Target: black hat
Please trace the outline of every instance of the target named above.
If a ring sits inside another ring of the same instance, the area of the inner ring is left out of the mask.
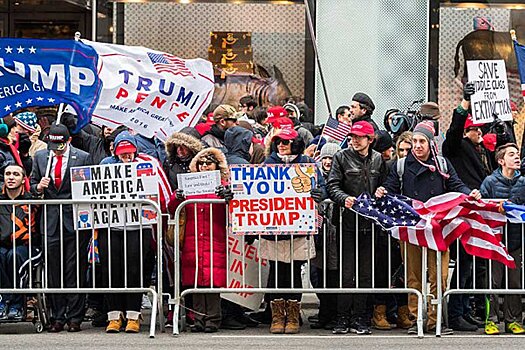
[[[49,130],[48,139],[48,148],[51,150],[56,150],[60,151],[64,150],[68,141],[70,137],[70,134],[68,129],[65,125],[61,124],[52,124]]]
[[[381,153],[387,150],[392,147],[393,147],[393,140],[389,133],[388,132],[383,130],[378,130],[376,136],[376,141],[373,147],[374,150]]]
[[[375,109],[375,106],[372,100],[368,95],[364,93],[358,92],[357,94],[356,92],[352,98],[352,101],[355,101],[365,106],[370,115],[372,114]]]

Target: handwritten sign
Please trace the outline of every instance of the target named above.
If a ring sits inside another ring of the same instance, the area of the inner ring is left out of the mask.
[[[228,280],[228,288],[265,288],[267,283],[269,272],[269,265],[267,259],[261,259],[259,255],[257,240],[251,245],[245,243],[243,248],[242,240],[238,236],[228,235],[228,240],[229,268],[227,272]],[[255,311],[259,309],[264,295],[264,293],[252,293],[243,292],[239,293],[227,293],[221,294],[221,298],[225,299]],[[259,287],[259,270],[261,275],[260,278],[261,284]]]
[[[181,174],[177,174],[177,178],[179,186],[184,192],[186,196],[192,195],[211,194],[215,193],[215,188],[221,184],[220,179],[220,173],[219,169],[214,171],[211,171]]]
[[[317,179],[316,164],[295,164],[293,165],[238,165],[230,167],[231,184],[234,197],[229,206],[230,232],[234,234],[316,234],[316,206],[310,194],[311,189],[315,187]]]
[[[471,97],[471,105],[473,120],[477,123],[485,123],[493,121],[495,115],[502,120],[512,120],[512,115],[510,103],[505,63],[504,60],[478,60],[476,61],[467,61],[467,68],[469,81],[474,83],[476,92]]]
[[[72,190],[72,199],[77,200],[92,200],[94,204],[79,205],[75,215],[77,215],[75,222],[78,229],[91,228],[124,227],[124,223],[128,226],[143,224],[143,225],[157,223],[157,212],[153,207],[145,205],[125,204],[103,204],[102,199],[148,199],[158,202],[158,178],[154,164],[147,162],[134,162],[106,165],[78,167],[71,168]]]

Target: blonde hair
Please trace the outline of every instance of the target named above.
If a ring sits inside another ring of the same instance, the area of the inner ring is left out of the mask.
[[[397,160],[398,159],[400,159],[399,147],[402,142],[404,142],[408,143],[412,145],[412,139],[413,133],[409,131],[405,131],[399,136],[396,142],[396,149],[395,151]]]

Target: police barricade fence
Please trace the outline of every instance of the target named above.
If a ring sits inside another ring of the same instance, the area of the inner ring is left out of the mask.
[[[80,295],[95,293],[102,293],[108,296],[118,293],[139,293],[142,301],[142,293],[150,293],[153,297],[149,336],[154,338],[157,315],[157,305],[160,309],[162,304],[158,297],[162,292],[162,268],[161,259],[154,261],[155,255],[162,258],[162,227],[161,222],[155,225],[144,225],[142,219],[145,209],[149,215],[156,215],[159,219],[162,213],[158,204],[148,199],[106,200],[75,200],[57,199],[53,200],[0,200],[0,214],[12,217],[12,227],[10,232],[13,237],[24,237],[22,241],[11,239],[11,247],[1,247],[2,271],[3,280],[0,285],[1,296],[20,295],[36,295],[39,304],[33,320],[38,332],[42,331],[49,322],[48,310],[47,306],[56,302],[57,298],[66,298],[66,295]],[[138,270],[141,276],[151,276],[154,268],[157,276],[157,286],[151,287],[147,277],[138,279],[130,272]],[[119,210],[124,220],[117,226],[109,220]],[[151,244],[151,239],[156,240],[156,247],[150,250],[151,255],[148,262],[144,253],[147,249],[146,244]],[[130,244],[132,229],[138,237],[138,248]],[[94,219],[106,223],[103,229],[96,227]],[[102,235],[107,235],[106,246],[100,247]],[[162,328],[164,324],[162,311],[158,317]],[[98,218],[88,212],[94,209],[98,210]],[[112,244],[120,244],[120,249],[112,249]],[[48,228],[53,225],[57,229],[48,233]],[[78,220],[78,224],[73,224],[73,232],[69,231],[73,222]],[[8,228],[2,226],[2,232],[7,232]],[[134,216],[132,221],[128,215]],[[104,280],[101,276],[108,277]],[[135,253],[129,253],[133,249]]]
[[[228,203],[221,199],[186,199],[178,205],[170,224],[174,225],[173,292],[169,302],[174,309],[173,335],[178,335],[184,326],[184,297],[190,294],[201,294],[220,293],[222,297],[233,294],[246,296],[259,293],[280,294],[316,293],[320,295],[327,294],[371,294],[375,296],[403,294],[413,294],[418,337],[423,337],[423,311],[427,305],[426,300],[428,296],[427,288],[418,289],[407,287],[407,264],[392,264],[394,255],[401,255],[399,247],[395,246],[396,241],[388,234],[371,224],[369,231],[363,234],[359,226],[362,220],[357,220],[357,214],[346,209],[336,209],[339,217],[346,220],[353,216],[355,220],[354,234],[345,231],[343,219],[337,221],[336,237],[329,230],[330,220],[325,217],[317,235],[297,236],[288,240],[290,256],[284,259],[278,250],[279,242],[283,242],[278,235],[271,236],[255,235],[255,243],[249,242],[254,236],[244,235],[233,235],[228,232]],[[318,253],[300,257],[309,280],[312,269],[317,269],[322,278],[314,285],[303,286],[296,283],[298,270],[290,267],[284,282],[280,282],[278,265],[280,260],[290,263],[294,261],[295,245],[304,243],[305,239]],[[192,229],[194,246],[186,248],[195,254],[194,261],[182,263],[185,245],[188,240],[188,220],[185,226],[180,224],[181,215],[197,215],[207,209],[206,227],[202,228],[201,224],[194,220]],[[338,242],[344,242],[348,245],[336,243],[337,257],[336,276],[327,269],[329,257],[335,252],[328,252],[326,241],[333,238]],[[220,223],[220,217],[226,218],[223,242],[214,242],[214,224]],[[422,281],[427,281],[427,250],[423,247],[420,264]],[[255,267],[255,277],[248,281],[244,270],[249,260],[251,268]],[[226,270],[225,281],[220,285],[214,282],[221,278],[213,267],[219,267]],[[186,264],[194,265],[186,271],[193,276],[183,276]],[[179,240],[181,230],[185,230],[184,245]],[[403,259],[407,259],[406,245],[402,243]],[[264,271],[268,265],[273,266],[268,278]],[[258,310],[262,300],[262,294],[259,298],[254,310]],[[205,240],[210,242],[208,248],[199,247]],[[201,278],[205,271],[210,271],[206,280]],[[329,206],[334,204],[328,200],[321,204]],[[305,237],[304,241],[299,243],[298,237]],[[380,275],[383,275],[383,283],[379,283]],[[225,259],[214,253],[222,253]],[[182,314],[180,326],[177,321]],[[219,252],[217,246],[226,251]],[[402,281],[396,285],[396,278]],[[379,265],[382,270],[375,271]],[[207,256],[206,262],[202,254]]]
[[[436,331],[436,336],[441,336],[441,321],[447,319],[447,302],[452,295],[476,295],[485,299],[484,305],[487,310],[486,321],[495,317],[497,326],[498,322],[499,299],[498,295],[515,296],[518,310],[522,310],[522,296],[525,292],[525,267],[523,263],[523,254],[525,250],[525,224],[511,224],[507,221],[506,225],[499,229],[505,243],[509,242],[509,225],[521,225],[520,243],[518,248],[511,251],[506,244],[507,251],[514,260],[516,268],[512,269],[499,261],[477,257],[467,254],[458,239],[450,252],[455,252],[455,260],[451,266],[454,270],[450,283],[442,287],[439,279],[438,291],[435,302],[438,308],[438,321]],[[444,267],[442,262],[444,258],[442,252],[438,252],[436,261],[437,267],[437,274],[440,276]],[[522,312],[520,312],[517,322],[522,323]],[[494,313],[489,315],[489,310]],[[493,201],[503,201],[497,199]]]

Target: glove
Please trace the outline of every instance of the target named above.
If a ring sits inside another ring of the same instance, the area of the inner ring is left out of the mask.
[[[31,141],[28,135],[24,133],[20,133],[19,136],[18,150],[20,154],[24,155],[28,153],[31,146]]]
[[[505,122],[499,119],[498,119],[494,121],[494,123],[493,127],[497,134],[502,135],[500,134],[505,134],[506,130],[506,127]]]
[[[321,189],[319,188],[315,188],[310,191],[312,199],[317,203],[319,203],[323,201],[323,193]]]
[[[219,197],[226,200],[228,202],[232,200],[233,198],[233,193],[230,188],[229,186],[218,185],[216,189],[215,194]]]
[[[175,192],[176,199],[180,201],[184,201],[186,198],[186,197],[182,189],[177,189]]]
[[[464,100],[469,101],[471,100],[471,95],[475,93],[475,86],[473,82],[468,82],[464,85],[463,92],[463,96]]]
[[[60,120],[62,125],[66,126],[71,133],[76,129],[76,119],[74,115],[70,113],[63,113]]]

